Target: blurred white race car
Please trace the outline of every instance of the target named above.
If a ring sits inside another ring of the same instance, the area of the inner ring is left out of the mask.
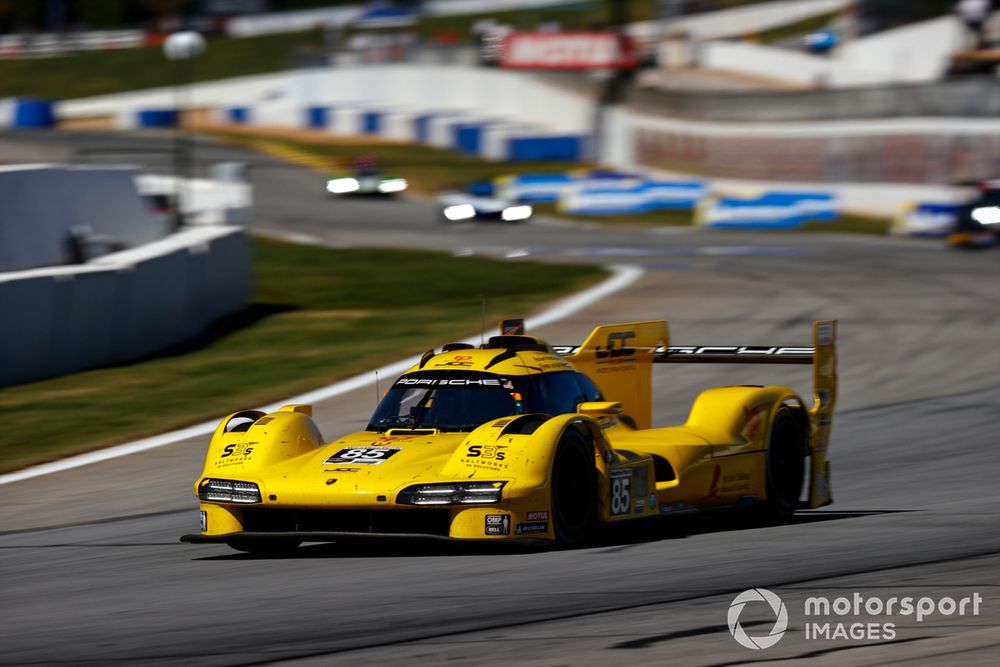
[[[458,192],[440,193],[438,200],[442,207],[443,220],[450,223],[481,220],[487,221],[516,222],[526,221],[532,216],[533,210],[530,205],[513,202],[506,200]]]

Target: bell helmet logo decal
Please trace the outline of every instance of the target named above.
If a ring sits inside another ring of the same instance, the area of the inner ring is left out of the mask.
[[[747,648],[756,650],[769,648],[777,643],[781,639],[787,628],[788,622],[788,616],[786,608],[780,597],[767,589],[756,588],[746,590],[738,595],[731,604],[728,613],[728,628],[734,639],[741,645]],[[739,621],[743,608],[750,602],[764,602],[769,605],[776,618],[775,622],[768,634],[761,636],[751,636],[744,630]]]

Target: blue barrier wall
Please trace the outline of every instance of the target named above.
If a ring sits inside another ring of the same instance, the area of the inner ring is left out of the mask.
[[[836,198],[828,193],[803,193],[769,192],[752,199],[721,198],[716,201],[706,210],[702,224],[717,228],[790,229],[796,228],[808,221],[821,221],[838,219],[841,214]]]
[[[312,128],[325,128],[330,118],[330,114],[331,110],[327,107],[323,106],[313,106],[306,109],[306,126]]]
[[[508,159],[514,161],[579,161],[585,157],[585,137],[577,135],[567,135],[563,136],[529,137],[512,138],[508,140]]]
[[[237,124],[247,124],[250,120],[250,109],[247,107],[233,107],[228,110],[228,119],[230,123]]]
[[[14,102],[15,106],[12,122],[12,126],[18,128],[42,128],[53,127],[55,123],[54,106],[51,101],[38,99],[19,99]]]
[[[138,111],[137,123],[139,127],[148,128],[154,128],[177,127],[178,115],[176,109],[146,109]]]
[[[580,181],[579,185],[566,191],[560,199],[560,210],[569,213],[602,215],[618,215],[633,214],[663,209],[694,209],[707,192],[706,183],[699,181],[647,181],[643,179],[637,183],[634,177],[618,181],[592,176]]]
[[[495,185],[496,189],[502,197],[512,200],[524,202],[554,202],[558,201],[563,191],[578,181],[576,177],[566,174],[524,174],[497,178]]]
[[[370,111],[362,113],[362,133],[367,134],[379,134],[382,128],[382,120],[383,112],[375,111]]]
[[[484,125],[480,123],[478,124],[455,124],[452,128],[453,135],[452,146],[459,151],[472,154],[478,154],[481,148]]]

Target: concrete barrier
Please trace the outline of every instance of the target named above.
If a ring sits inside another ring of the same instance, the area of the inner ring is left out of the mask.
[[[745,42],[709,42],[699,46],[699,65],[706,68],[737,72],[802,86],[834,87],[913,82],[931,82],[940,79],[947,69],[952,53],[963,46],[964,28],[955,16],[944,16],[848,41],[824,56],[801,53],[785,48],[778,48]]]
[[[0,167],[0,272],[63,264],[70,259],[67,253],[67,242],[70,234],[85,229],[87,234],[104,238],[110,243],[131,247],[148,243],[163,237],[168,232],[140,198],[134,183],[135,170],[127,167],[113,167],[31,165],[12,167]]]
[[[178,114],[176,109],[142,109],[137,112],[136,117],[136,126],[142,128],[169,128],[176,127],[178,123]]]
[[[503,159],[511,161],[581,161],[586,157],[587,149],[587,137],[580,135],[529,136],[510,137],[507,144],[507,154]]]
[[[697,40],[714,39],[749,35],[811,17],[842,10],[852,4],[852,0],[774,0],[769,2],[751,4],[726,10],[716,11],[678,17],[665,21],[647,21],[630,24],[627,28],[629,34],[642,40],[654,40],[665,34],[682,34]]]
[[[695,119],[706,121],[770,122],[785,121],[825,121],[915,117],[919,118],[942,117],[994,118],[1000,115],[1000,78],[980,77],[965,77],[928,83],[869,86],[838,89],[818,89],[798,91],[739,91],[725,92],[635,89],[627,97],[628,108],[632,111],[656,116]]]
[[[325,129],[328,125],[332,110],[329,106],[317,105],[306,107],[304,120],[306,128],[321,129]]]
[[[91,368],[135,360],[200,334],[213,320],[243,308],[250,297],[250,240],[243,229],[232,227],[205,227],[188,230],[142,247],[105,256],[85,265],[39,269],[0,274],[0,302],[6,306],[0,331],[0,386],[19,384]]]
[[[48,100],[28,98],[5,98],[0,100],[0,128],[32,129],[53,127],[56,123],[55,106],[53,102]]]
[[[254,114],[265,114],[270,120],[254,119],[259,124],[278,124],[301,127],[303,110],[314,106],[327,106],[339,110],[342,105],[363,105],[370,111],[403,110],[461,113],[535,125],[544,133],[558,131],[574,134],[588,131],[592,123],[592,105],[587,96],[551,85],[522,73],[487,68],[424,64],[393,64],[302,70],[271,75],[261,75],[191,85],[186,105],[192,108],[227,108],[236,105],[253,107]],[[57,107],[58,118],[65,119],[110,115],[123,108],[168,108],[174,105],[174,92],[170,87],[117,94],[60,102]]]
[[[723,123],[672,119],[617,109],[607,115],[601,161],[618,167],[639,165],[646,168],[706,174],[717,178],[814,183],[938,184],[991,178],[1000,172],[1000,120],[980,118],[892,118],[845,122]]]

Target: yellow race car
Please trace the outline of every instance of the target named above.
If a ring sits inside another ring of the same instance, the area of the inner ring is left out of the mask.
[[[290,405],[268,415],[258,411],[237,412],[222,420],[209,443],[204,469],[193,488],[200,501],[201,533],[182,537],[185,542],[222,543],[243,551],[272,552],[293,549],[303,542],[326,542],[362,536],[433,537],[472,540],[536,540],[572,545],[587,538],[598,525],[721,507],[758,504],[785,515],[800,507],[819,507],[832,502],[827,450],[837,386],[835,321],[814,322],[812,347],[670,347],[666,322],[650,321],[597,327],[581,346],[552,346],[523,332],[523,322],[503,322],[501,334],[480,347],[454,343],[428,352],[389,387],[366,429],[326,442],[311,417],[311,405]],[[782,386],[726,386],[705,390],[697,397],[684,424],[651,429],[652,363],[811,363],[815,396],[810,403]]]

